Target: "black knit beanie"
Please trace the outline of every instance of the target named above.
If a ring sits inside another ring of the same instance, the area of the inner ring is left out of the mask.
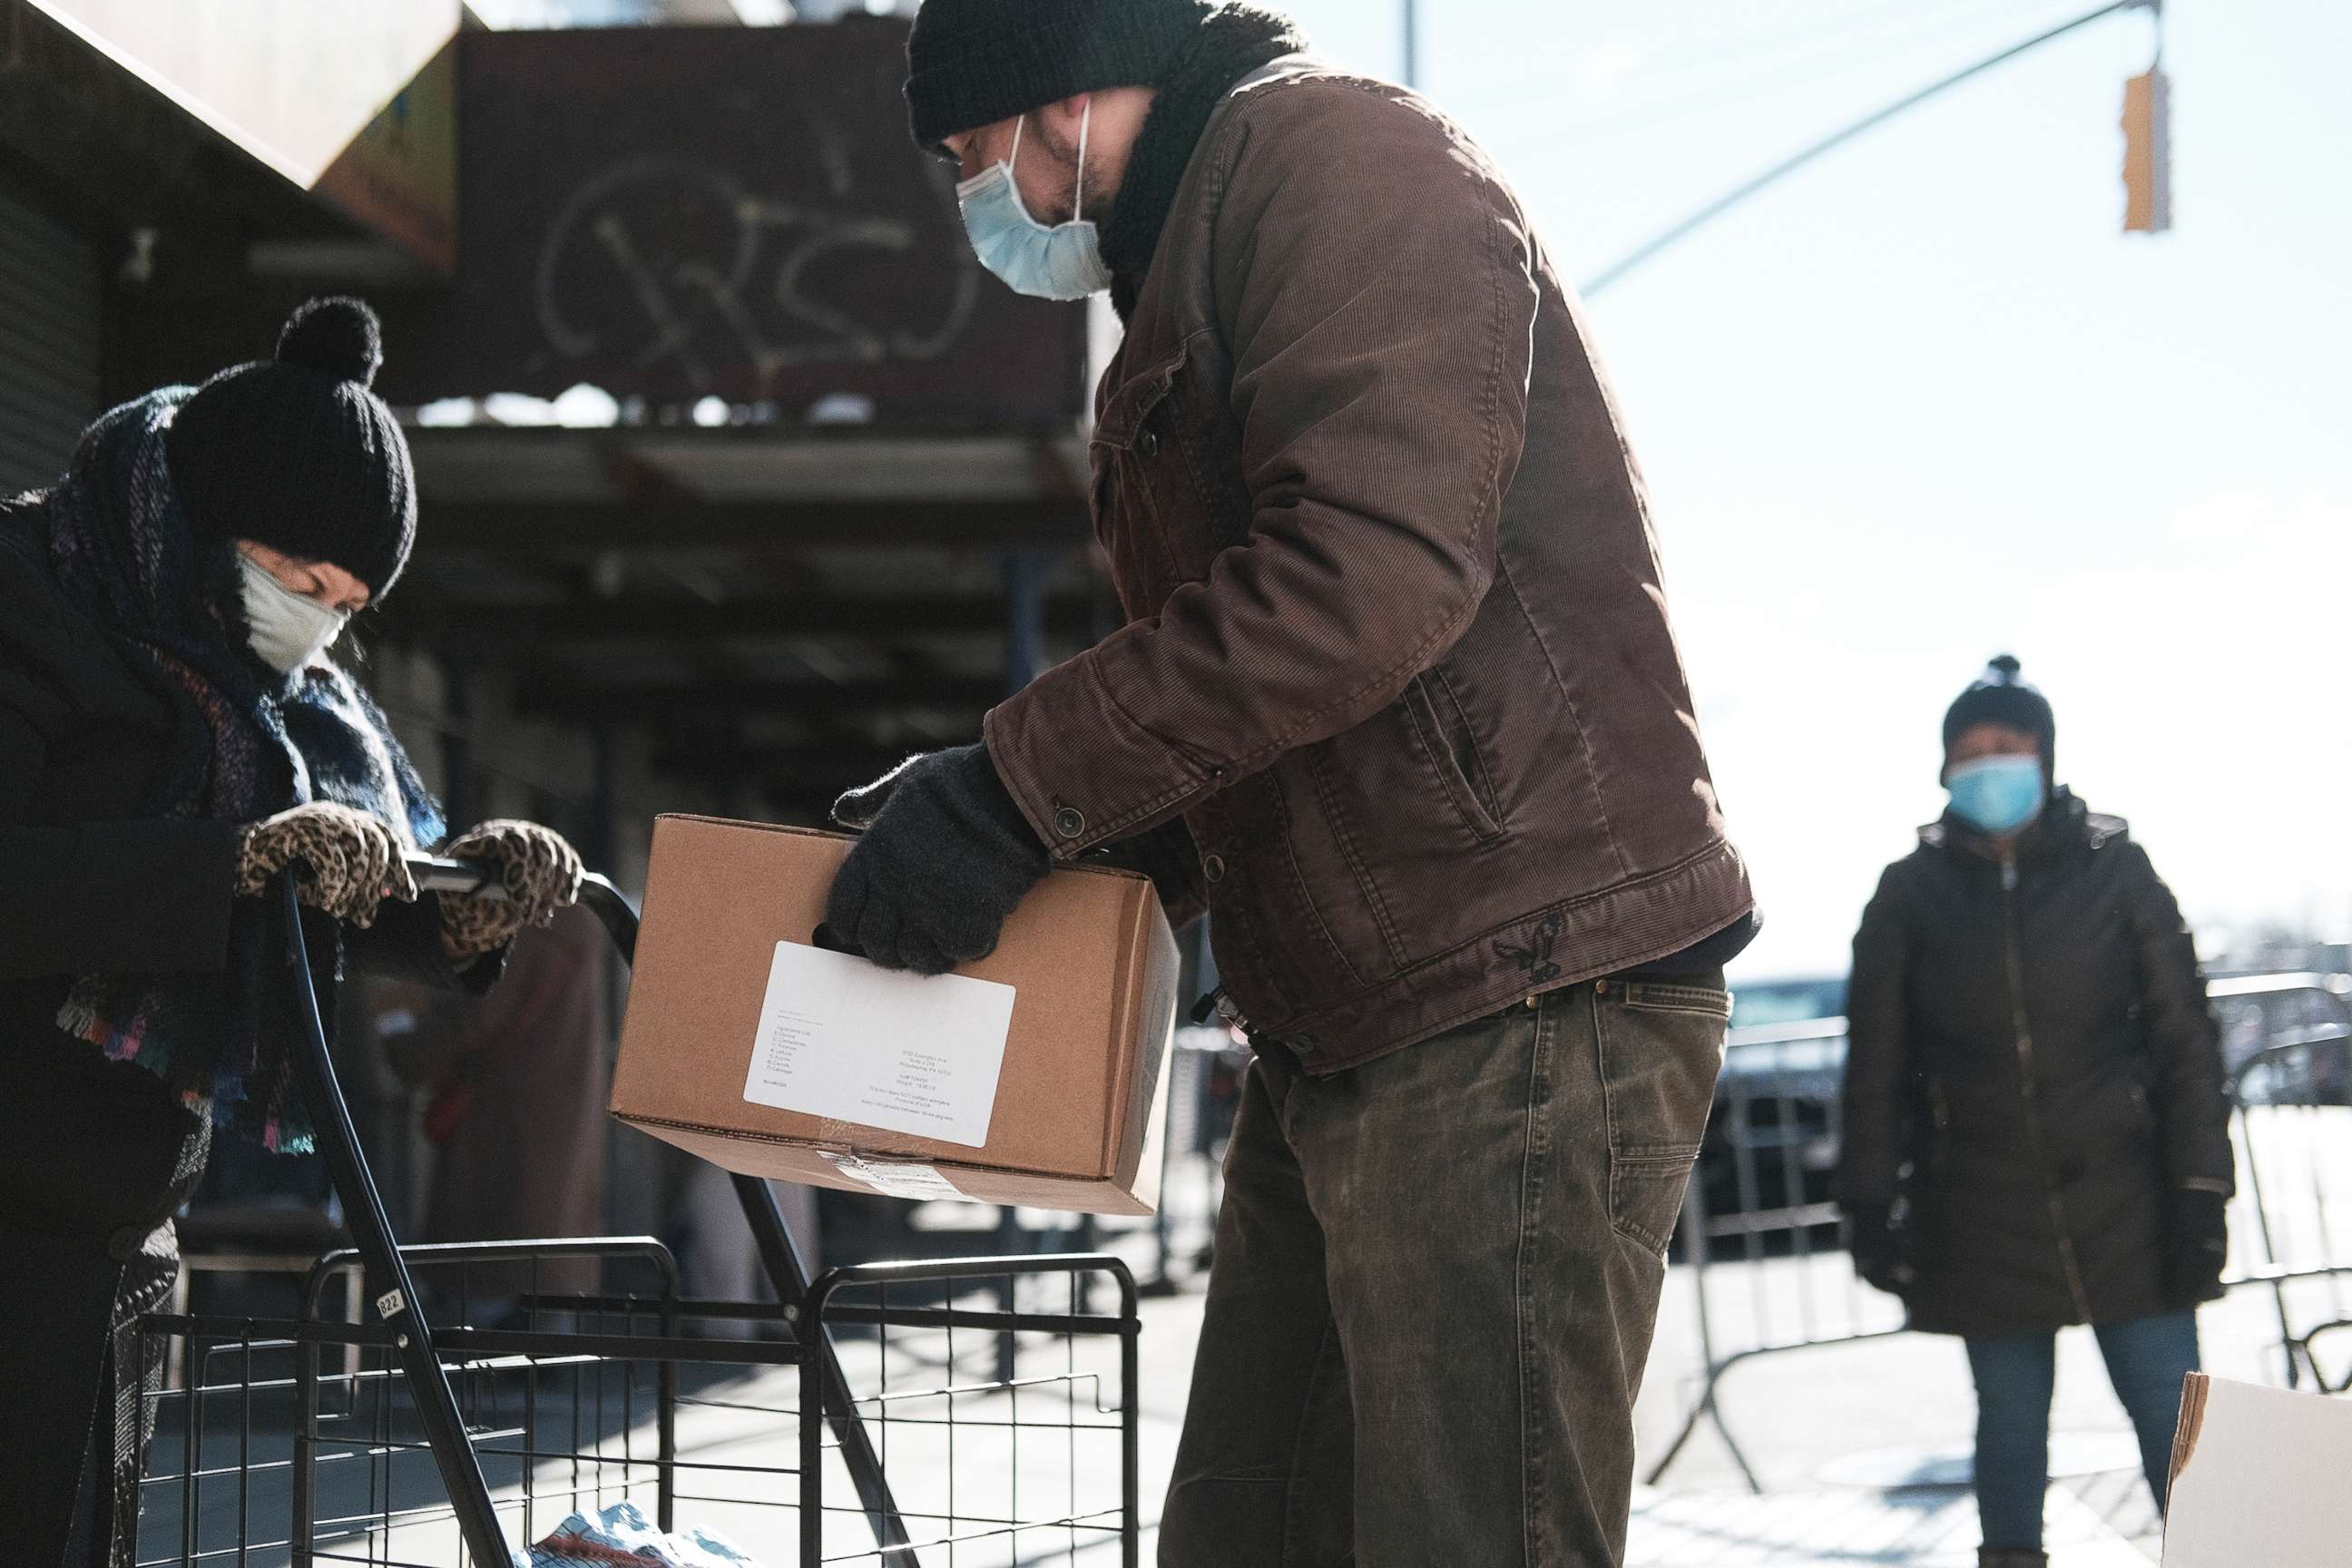
[[[915,141],[926,147],[937,147],[948,136],[1000,121],[1078,94],[1150,83],[1214,8],[1213,0],[923,0],[909,37],[907,96]]]
[[[417,510],[411,456],[398,420],[369,387],[382,359],[378,320],[369,306],[352,298],[313,299],[293,313],[280,333],[274,360],[239,364],[211,377],[179,409],[167,436],[169,472],[192,531],[203,538],[254,541],[300,559],[331,563],[357,576],[379,601],[399,575],[413,545]]]
[[[2046,773],[2054,767],[2054,715],[2051,704],[2037,688],[2021,679],[2020,660],[2003,654],[1992,659],[1984,674],[1963,691],[1948,709],[1943,723],[1943,742],[1947,753],[1958,737],[1971,726],[1990,721],[2036,737]]]

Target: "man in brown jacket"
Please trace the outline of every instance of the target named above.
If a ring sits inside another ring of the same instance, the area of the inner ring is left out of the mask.
[[[982,745],[925,756],[843,801],[839,816],[867,832],[835,887],[827,923],[880,963],[935,971],[988,952],[1004,915],[1053,863],[1098,851],[1154,874],[1178,920],[1209,910],[1225,1011],[1257,1047],[1235,1133],[1192,1405],[1162,1525],[1161,1563],[1184,1568],[1617,1563],[1622,1553],[1633,1463],[1631,1414],[1654,1321],[1664,1254],[1708,1110],[1728,1006],[1721,966],[1752,934],[1753,899],[1717,806],[1667,616],[1641,479],[1574,302],[1500,173],[1455,125],[1414,94],[1316,63],[1281,18],[1206,0],[927,0],[913,27],[908,93],[918,141],[961,163],[965,222],[982,261],[1018,289],[1065,299],[1108,287],[1128,331],[1099,386],[1092,443],[1096,523],[1130,623],[992,711]]]

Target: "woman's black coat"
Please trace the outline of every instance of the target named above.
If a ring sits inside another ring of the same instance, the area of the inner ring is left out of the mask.
[[[1920,847],[1887,869],[1854,940],[1841,1186],[1857,1214],[1907,1197],[1915,1220],[1917,1277],[1905,1296],[1915,1329],[1981,1337],[2029,1334],[2078,1322],[2116,1323],[2189,1304],[2164,1299],[2161,1257],[2175,1194],[2232,1191],[2233,1163],[2219,1040],[2190,938],[2173,897],[2119,819],[2093,814],[2062,789],[2005,863],[1989,842],[1951,818],[1923,830]]]
[[[173,754],[180,710],[154,668],[130,655],[62,593],[50,568],[37,505],[0,503],[0,1051],[21,1040],[59,1033],[54,1021],[75,976],[89,973],[213,973],[227,963],[238,825],[215,821],[142,819],[141,811]],[[439,955],[438,907],[429,899],[413,906],[386,901],[372,931],[353,934],[355,960],[443,985],[460,983]],[[465,976],[469,990],[496,973],[488,974]]]
[[[13,1271],[0,1300],[0,1425],[27,1447],[6,1478],[14,1542],[36,1563],[58,1562],[89,1452],[96,1457],[89,1485],[121,1485],[138,1452],[105,1413],[91,1451],[92,1414],[117,1408],[100,1393],[109,1370],[109,1323],[158,1301],[175,1273],[176,1248],[168,1218],[194,1186],[206,1157],[206,1131],[163,1079],[134,1064],[114,1062],[55,1022],[76,977],[84,973],[216,974],[229,963],[238,825],[143,816],[180,744],[184,711],[150,663],[124,649],[61,591],[49,564],[46,520],[38,502],[0,500],[0,1245]],[[503,961],[488,958],[457,976],[440,952],[438,904],[384,904],[372,931],[352,934],[354,964],[475,991],[495,980]]]

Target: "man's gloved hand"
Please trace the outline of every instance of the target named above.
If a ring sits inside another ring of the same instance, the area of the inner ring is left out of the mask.
[[[2165,1218],[2163,1290],[2165,1303],[2175,1308],[2189,1307],[2221,1296],[2220,1282],[2227,1263],[2226,1199],[2218,1192],[2184,1188],[2169,1193]]]
[[[372,924],[378,903],[387,895],[410,902],[418,896],[392,829],[370,814],[330,802],[307,803],[244,827],[238,842],[235,890],[238,896],[260,896],[272,877],[297,864],[298,896],[304,904],[362,929]]]
[[[833,941],[886,968],[939,974],[993,952],[1006,918],[1051,868],[1051,858],[997,775],[984,746],[977,744],[917,756],[875,783],[844,795],[833,809],[836,822],[865,834],[847,857],[830,893],[824,925]]]
[[[1849,1205],[1851,1255],[1856,1274],[1874,1288],[1899,1297],[1906,1296],[1916,1279],[1916,1246],[1906,1226],[1898,1224],[1894,1205],[1876,1203]]]
[[[444,852],[455,858],[486,863],[495,868],[505,897],[493,899],[450,892],[440,895],[443,951],[452,963],[462,965],[507,945],[527,925],[549,923],[556,910],[576,902],[584,869],[577,853],[561,835],[539,824],[511,820],[494,820],[481,824],[451,842]]]

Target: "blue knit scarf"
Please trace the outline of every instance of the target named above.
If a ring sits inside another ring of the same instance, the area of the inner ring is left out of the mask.
[[[194,537],[169,482],[164,435],[192,389],[173,386],[126,404],[103,416],[83,435],[64,479],[44,498],[52,562],[66,593],[142,665],[156,671],[176,710],[174,751],[143,811],[149,817],[251,822],[309,801],[336,802],[376,816],[409,847],[438,842],[444,827],[438,810],[376,706],[341,668],[322,658],[282,679],[249,653],[232,546]],[[292,1016],[270,1002],[288,984],[268,946],[258,903],[240,900],[233,916],[229,963],[219,976],[88,975],[78,977],[58,1019],[64,1030],[162,1076],[194,1110],[273,1150],[299,1153],[312,1147],[311,1125],[292,1083]]]

